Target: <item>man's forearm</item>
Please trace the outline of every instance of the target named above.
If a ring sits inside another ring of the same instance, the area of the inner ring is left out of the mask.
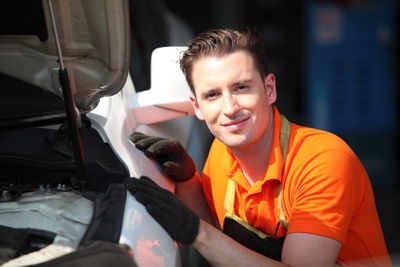
[[[212,266],[257,266],[287,266],[282,263],[266,257],[251,250],[243,246],[206,222],[200,219],[200,224],[199,233],[193,245]]]
[[[191,180],[184,182],[176,183],[176,195],[187,205],[198,214],[201,219],[200,222],[199,233],[193,245],[208,262],[214,266],[247,266],[251,263],[251,266],[285,266],[281,263],[263,256],[243,246],[223,233],[217,228],[215,220],[213,220],[204,196],[198,177],[194,176]]]
[[[216,227],[218,227],[216,222],[213,218],[210,211],[205,199],[204,195],[199,179],[198,173],[196,173],[194,177],[188,181],[176,183],[176,188],[175,192],[178,197],[200,217],[200,218]]]

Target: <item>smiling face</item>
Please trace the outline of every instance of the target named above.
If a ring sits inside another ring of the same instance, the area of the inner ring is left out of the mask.
[[[254,64],[253,59],[248,52],[240,50],[236,52],[222,56],[201,58],[194,63],[193,68],[192,77],[196,95],[191,98],[192,103],[197,117],[201,120],[205,120],[208,127],[214,136],[232,149],[246,149],[255,144],[268,145],[267,131],[272,132],[272,126],[273,112],[272,105],[276,100],[276,93],[275,78],[273,74],[269,74],[263,79]]]

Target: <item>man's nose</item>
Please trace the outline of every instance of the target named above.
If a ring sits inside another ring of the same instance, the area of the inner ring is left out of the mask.
[[[237,96],[231,95],[225,95],[224,98],[223,109],[223,113],[227,116],[231,116],[235,114],[240,110],[240,106],[236,97]]]

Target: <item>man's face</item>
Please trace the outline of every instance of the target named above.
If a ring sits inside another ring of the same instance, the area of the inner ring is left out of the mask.
[[[269,74],[263,79],[254,64],[253,59],[249,53],[244,51],[239,51],[220,57],[212,57],[202,58],[195,62],[193,67],[192,78],[196,96],[191,97],[191,99],[196,115],[200,120],[204,120],[215,137],[233,149],[245,149],[255,144],[267,145],[262,142],[266,131],[271,126],[273,115],[272,105],[276,100],[276,93],[275,78],[273,74]]]

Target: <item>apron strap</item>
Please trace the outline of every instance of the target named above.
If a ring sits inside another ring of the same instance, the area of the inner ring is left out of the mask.
[[[281,120],[280,139],[280,145],[282,154],[282,158],[285,165],[286,162],[287,154],[288,150],[290,135],[290,124],[286,117],[285,116],[281,114]]]
[[[280,144],[281,148],[283,163],[284,161],[284,166],[285,167],[286,162],[290,137],[290,124],[286,117],[280,113],[281,119],[280,140]],[[288,222],[283,208],[282,197],[281,182],[278,187],[278,207],[280,214],[279,222],[282,223],[285,228],[288,229]],[[283,168],[282,171],[282,176],[283,178],[284,170],[285,168]]]
[[[278,189],[278,201],[279,217],[280,215],[278,223],[282,224],[287,230],[288,228],[288,223],[283,207],[282,201],[282,197],[281,184],[279,184]]]
[[[235,196],[235,182],[229,178],[228,182],[227,189],[225,197],[224,206],[226,212],[225,216],[226,218],[230,218],[234,220],[250,231],[256,234],[261,238],[264,239],[271,236],[266,234],[260,230],[252,226],[245,221],[240,217],[236,215],[233,213]]]
[[[233,213],[234,208],[235,192],[235,183],[233,180],[229,179],[228,180],[228,181],[226,193],[224,203],[224,208],[227,214],[228,214],[232,215]]]

